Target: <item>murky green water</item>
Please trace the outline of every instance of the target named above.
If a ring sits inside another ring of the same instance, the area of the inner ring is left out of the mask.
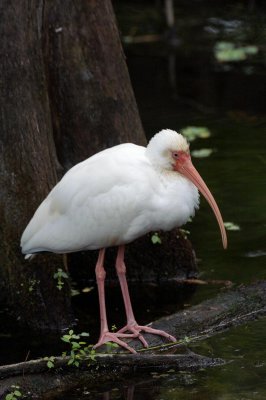
[[[240,230],[228,232],[229,246],[228,251],[223,251],[216,221],[209,206],[204,199],[193,221],[185,227],[191,231],[190,236],[199,259],[202,276],[207,279],[229,279],[236,283],[248,282],[258,279],[265,279],[266,246],[265,239],[266,215],[266,182],[265,178],[266,162],[266,97],[265,50],[261,43],[262,38],[266,33],[266,9],[261,8],[254,2],[245,5],[241,2],[216,2],[215,6],[210,6],[208,2],[192,1],[193,8],[187,2],[177,1],[175,7],[177,22],[177,37],[180,42],[176,48],[153,44],[140,44],[127,47],[128,63],[145,130],[149,137],[164,127],[180,130],[187,126],[207,126],[211,132],[211,137],[207,139],[197,139],[191,143],[191,150],[209,148],[214,150],[210,157],[193,159],[195,165],[211,189],[220,207],[225,221],[233,222],[240,226]],[[258,56],[243,63],[230,63],[222,66],[214,59],[213,46],[219,40],[232,40],[238,43],[258,44],[260,51]],[[174,83],[169,70],[169,59],[175,56]],[[253,73],[247,73],[249,67]]]

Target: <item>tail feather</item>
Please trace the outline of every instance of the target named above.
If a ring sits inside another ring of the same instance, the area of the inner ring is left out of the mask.
[[[26,253],[25,258],[26,260],[30,260],[30,261],[37,255],[35,254],[29,254],[31,253],[27,254]]]

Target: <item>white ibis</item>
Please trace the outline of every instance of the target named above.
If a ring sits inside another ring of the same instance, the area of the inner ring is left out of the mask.
[[[148,232],[160,230],[168,231],[183,224],[193,215],[199,204],[198,188],[212,208],[219,224],[224,248],[227,248],[227,237],[220,211],[211,193],[191,162],[188,143],[182,135],[174,131],[166,129],[155,135],[150,141],[147,148],[129,143],[118,145],[100,152],[71,168],[49,194],[39,207],[23,233],[21,240],[22,251],[28,259],[33,253],[43,252],[66,253],[87,250],[99,249],[99,255],[96,267],[96,275],[99,296],[101,328],[99,340],[95,347],[110,341],[114,342],[134,353],[135,351],[121,339],[130,337],[138,338],[146,348],[148,345],[141,332],[146,332],[159,335],[175,341],[174,337],[163,331],[154,329],[148,326],[140,326],[135,319],[130,299],[126,278],[126,269],[124,261],[125,245]],[[107,324],[104,284],[105,277],[104,262],[105,249],[111,246],[118,246],[116,269],[120,283],[126,312],[127,324],[117,332],[110,332]]]

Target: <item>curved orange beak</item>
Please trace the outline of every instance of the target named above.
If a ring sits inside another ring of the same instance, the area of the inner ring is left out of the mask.
[[[191,181],[199,190],[208,202],[212,209],[215,215],[221,231],[222,241],[224,249],[228,248],[227,247],[227,237],[226,232],[221,214],[217,204],[213,196],[205,183],[193,165],[189,153],[183,152],[179,152],[179,156],[176,161],[174,169],[181,174]]]

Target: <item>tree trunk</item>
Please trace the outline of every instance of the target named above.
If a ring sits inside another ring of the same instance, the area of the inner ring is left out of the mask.
[[[32,263],[23,261],[19,245],[20,236],[38,205],[53,187],[62,171],[57,157],[65,169],[95,152],[123,141],[134,141],[138,143],[146,143],[129,78],[110,1],[82,1],[78,2],[64,1],[36,1],[29,2],[12,0],[1,2],[1,24],[0,31],[2,39],[1,55],[1,115],[0,180],[1,187],[0,200],[1,229],[0,233],[1,247],[0,251],[2,282],[1,296],[6,298],[20,321],[36,329],[62,329],[71,323],[70,289],[67,280],[60,292],[57,287],[57,282],[53,277],[58,268],[63,268],[60,256],[37,256]]]
[[[31,263],[24,261],[20,251],[19,240],[22,232],[37,206],[56,182],[56,155],[53,140],[49,104],[46,88],[46,82],[42,51],[40,11],[40,3],[36,1],[29,2],[23,1],[12,1],[2,0],[0,7],[1,22],[0,27],[1,44],[0,57],[1,61],[0,65],[1,87],[0,93],[1,121],[0,152],[0,214],[1,218],[0,239],[1,246],[0,251],[2,282],[3,287],[2,294],[4,293],[17,317],[37,329],[61,329],[70,323],[71,317],[68,284],[60,292],[56,287],[56,282],[52,277],[58,267],[62,268],[61,256],[52,258],[42,257]]]
[[[130,80],[117,28],[114,14],[110,0],[81,0],[77,1],[67,0],[47,0],[45,7],[45,28],[47,32],[45,47],[45,51],[47,58],[47,66],[53,125],[58,156],[61,163],[67,169],[102,149],[124,142],[132,142],[142,145],[146,142]]]

